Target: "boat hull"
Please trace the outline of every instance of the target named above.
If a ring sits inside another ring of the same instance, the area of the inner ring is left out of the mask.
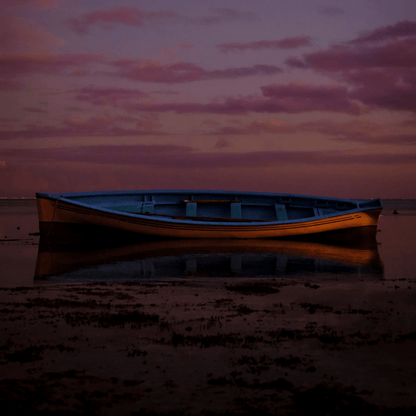
[[[349,210],[332,215],[318,216],[299,220],[285,221],[250,221],[240,220],[236,222],[226,220],[222,222],[205,220],[201,218],[196,220],[156,217],[150,214],[134,214],[99,208],[85,204],[75,203],[64,197],[52,197],[48,194],[37,194],[37,200],[40,228],[44,235],[52,232],[54,225],[62,224],[84,226],[91,226],[111,230],[118,230],[145,236],[160,238],[215,239],[252,239],[287,238],[309,236],[318,236],[323,234],[345,232],[353,230],[366,229],[366,234],[375,236],[381,208],[379,207],[360,210]]]

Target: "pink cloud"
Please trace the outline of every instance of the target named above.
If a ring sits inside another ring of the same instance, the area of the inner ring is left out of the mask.
[[[131,7],[120,7],[115,9],[97,11],[85,14],[78,17],[71,18],[66,20],[65,24],[71,28],[75,33],[82,34],[87,34],[90,30],[91,26],[99,24],[105,29],[112,29],[115,25],[120,24],[131,26],[142,26],[147,18],[147,14],[139,9]]]
[[[416,112],[416,68],[399,68],[388,68],[381,70],[376,68],[366,69],[359,72],[348,72],[343,75],[344,80],[356,87],[350,94],[351,98],[359,100],[371,108],[382,108],[395,111],[409,111]]]
[[[4,12],[0,14],[0,52],[4,54],[43,54],[52,52],[65,44],[63,40],[56,38],[46,27],[27,19]]]
[[[243,168],[248,169],[253,168],[276,167],[284,165],[307,165],[374,164],[388,165],[403,164],[412,164],[416,162],[416,155],[412,154],[368,153],[359,155],[345,153],[341,151],[267,151],[240,153],[234,152],[221,153],[199,152],[190,147],[173,145],[132,145],[128,146],[112,145],[99,145],[97,146],[84,146],[71,149],[65,148],[37,149],[20,149],[17,155],[14,149],[6,149],[3,155],[6,161],[10,158],[19,158],[36,161],[73,162],[94,163],[103,165],[136,165],[140,160],[140,166],[163,169],[178,169],[183,170],[196,169]]]
[[[106,88],[90,87],[86,87],[77,91],[77,95],[75,97],[76,100],[81,101],[85,101],[95,105],[116,105],[122,101],[136,99],[142,99],[148,95],[139,90],[112,87]]]
[[[185,50],[193,48],[195,45],[189,42],[185,42],[180,45],[180,48]]]
[[[303,55],[303,67],[310,68],[324,72],[342,72],[367,68],[416,67],[416,40],[405,39],[378,46],[370,47],[355,46],[353,47],[336,45],[326,50],[316,52]],[[298,62],[296,58],[289,58],[286,62],[289,66],[300,67],[302,61]]]
[[[401,37],[416,36],[416,21],[403,20],[405,21],[398,22],[394,25],[390,25],[383,27],[378,28],[370,32],[363,34],[357,38],[350,41],[349,44],[356,44],[370,42],[375,42],[384,41],[392,39],[396,39]]]
[[[330,86],[308,85],[300,85],[292,83],[288,85],[277,84],[261,87],[264,96],[270,99],[270,105],[275,108],[285,108],[285,112],[294,113],[298,113],[308,111],[318,111],[341,112],[357,115],[360,113],[359,107],[348,98],[348,91],[346,87]]]
[[[82,77],[90,75],[90,71],[89,71],[85,69],[79,69],[72,71],[70,74],[70,76],[77,77]]]
[[[294,57],[288,59],[286,63],[293,68],[311,69],[330,76],[339,81],[347,83],[351,88],[347,98],[360,101],[371,110],[382,108],[397,111],[416,111],[416,38],[398,38],[394,40],[389,40],[385,37],[400,33],[401,26],[396,25],[393,29],[377,31],[367,39],[387,39],[387,42],[372,45],[364,44],[364,40],[359,42],[351,43],[347,46],[335,45],[328,49],[304,55],[302,60]]]
[[[351,134],[346,137],[339,137],[334,140],[347,141],[353,141],[365,143],[378,144],[385,144],[406,145],[416,145],[416,134],[387,135],[385,136],[367,136],[351,135]]]
[[[263,40],[255,42],[245,43],[231,43],[219,44],[215,46],[220,49],[221,52],[225,53],[237,51],[252,50],[256,51],[266,49],[293,49],[298,48],[304,46],[310,46],[312,45],[310,36],[301,36],[297,37],[287,38],[280,40]]]
[[[195,23],[204,24],[214,24],[222,22],[233,21],[237,20],[242,21],[247,21],[256,20],[257,16],[254,12],[243,12],[230,8],[225,8],[215,7],[217,8],[210,8],[214,15],[205,17],[199,18],[194,19]]]
[[[52,9],[57,7],[59,3],[63,1],[64,0],[0,0],[0,6],[11,8],[22,7],[37,7],[43,9]]]
[[[219,136],[250,135],[271,134],[275,135],[280,134],[284,135],[304,132],[309,133],[318,133],[329,137],[333,140],[358,142],[372,144],[384,144],[407,145],[416,144],[416,134],[403,134],[400,127],[392,129],[394,127],[367,121],[336,122],[324,119],[315,121],[296,124],[290,124],[281,122],[277,120],[271,120],[267,122],[259,120],[246,125],[235,127],[227,126],[219,128],[209,134]],[[405,127],[411,127],[415,125],[415,121],[409,121],[402,126]],[[386,129],[390,127],[393,131],[393,134],[385,134]]]
[[[206,104],[194,103],[148,104],[141,104],[127,103],[122,107],[128,111],[175,112],[180,114],[187,113],[238,114],[246,114],[250,112],[277,113],[288,113],[292,114],[299,113],[317,111],[323,111],[345,113],[355,115],[360,114],[360,109],[358,105],[348,98],[348,90],[344,87],[298,85],[294,84],[284,85],[280,84],[275,84],[262,87],[263,97],[235,98],[228,98],[222,103],[215,102]]]
[[[43,113],[45,114],[49,111],[45,111],[47,110],[31,107],[27,107],[23,108],[24,111],[32,113]]]
[[[100,62],[104,60],[103,55],[91,54],[66,54],[62,55],[0,55],[0,76],[12,76],[32,73],[53,74],[59,75],[63,74],[66,69],[74,69],[78,67],[83,67],[91,63]]]
[[[23,90],[25,86],[23,83],[10,79],[7,77],[4,78],[6,79],[2,79],[2,75],[0,73],[0,91],[16,91]]]
[[[210,134],[215,135],[254,135],[266,133],[277,134],[289,134],[297,132],[297,127],[293,125],[289,125],[284,123],[274,122],[266,122],[259,120],[251,123],[247,125],[242,125],[238,127],[230,126],[221,127]]]
[[[49,55],[34,55],[22,54],[18,55],[4,54],[0,56],[0,89],[7,89],[12,90],[24,88],[24,84],[18,82],[17,79],[22,76],[30,74],[61,75],[65,75],[67,71],[79,70],[84,68],[90,64],[104,61],[103,55],[81,54]]]
[[[181,21],[185,22],[189,24],[208,25],[212,25],[222,23],[228,23],[234,21],[243,21],[247,22],[257,20],[257,15],[252,12],[242,12],[238,10],[230,8],[212,7],[214,8],[210,8],[210,15],[199,17],[195,17],[181,16]]]
[[[178,62],[173,64],[163,65],[154,60],[130,60],[125,59],[114,61],[112,64],[120,69],[115,75],[125,78],[132,79],[144,82],[171,83],[180,83],[221,79],[233,79],[251,76],[267,76],[274,75],[284,72],[281,68],[269,65],[255,65],[251,67],[230,68],[208,71],[197,65],[185,62]]]
[[[330,6],[324,6],[320,7],[317,7],[316,10],[317,11],[322,14],[330,16],[337,16],[342,15],[346,13],[344,9],[338,7]]]
[[[214,147],[216,149],[222,149],[230,147],[230,145],[229,141],[223,138],[220,138],[216,143]]]
[[[191,147],[174,145],[99,145],[95,146],[83,146],[70,149],[66,147],[45,149],[20,149],[17,155],[15,150],[7,149],[3,156],[6,160],[10,157],[15,157],[38,160],[64,161],[91,163],[103,164],[136,165],[139,163],[143,166],[164,166],[171,165],[173,160],[180,165],[180,160],[186,158],[186,155],[194,151]]]
[[[65,20],[65,24],[76,33],[82,35],[87,34],[90,30],[92,26],[98,25],[105,29],[112,29],[118,25],[124,25],[136,27],[140,27],[149,22],[162,22],[167,21],[179,23],[185,23],[202,24],[206,25],[235,20],[252,20],[255,15],[249,12],[242,12],[228,8],[212,8],[213,15],[208,16],[193,18],[182,15],[169,11],[162,11],[146,12],[134,7],[120,7],[107,10],[100,10]]]
[[[290,68],[295,69],[307,69],[308,67],[308,65],[300,59],[296,57],[289,57],[285,62]]]
[[[5,140],[22,139],[30,139],[54,137],[60,138],[67,137],[97,137],[106,136],[121,137],[153,135],[166,135],[167,133],[160,131],[154,129],[155,123],[151,126],[148,124],[145,129],[140,127],[140,122],[137,128],[127,128],[119,125],[120,122],[131,122],[136,120],[129,117],[112,117],[106,114],[88,119],[74,118],[67,118],[60,127],[47,126],[43,126],[28,124],[25,130],[6,130],[0,131],[0,138]]]

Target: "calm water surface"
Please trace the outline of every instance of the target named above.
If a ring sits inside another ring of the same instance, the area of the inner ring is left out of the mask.
[[[402,279],[415,282],[416,277],[416,200],[385,200],[376,242],[363,248],[348,248],[314,243],[265,240],[257,241],[188,241],[139,243],[122,247],[110,248],[44,246],[39,244],[37,211],[35,200],[0,200],[0,287],[12,287],[77,282],[140,280],[145,281],[173,279],[197,279],[201,281],[247,278],[305,278],[310,281],[331,279],[342,280],[384,279],[393,280]],[[400,215],[393,215],[393,210],[398,210]]]

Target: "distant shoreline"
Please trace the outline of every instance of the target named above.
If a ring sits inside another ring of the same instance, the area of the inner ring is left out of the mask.
[[[36,198],[34,197],[10,197],[0,196],[0,200],[36,200]],[[379,198],[383,201],[416,201],[416,198]],[[368,200],[372,198],[350,198],[348,199],[355,200]]]

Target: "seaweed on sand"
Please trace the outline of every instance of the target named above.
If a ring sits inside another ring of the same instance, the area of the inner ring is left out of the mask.
[[[241,294],[248,295],[265,295],[279,292],[279,289],[273,284],[262,282],[257,283],[241,283],[233,285],[227,285],[225,286],[227,290],[237,292]]]

